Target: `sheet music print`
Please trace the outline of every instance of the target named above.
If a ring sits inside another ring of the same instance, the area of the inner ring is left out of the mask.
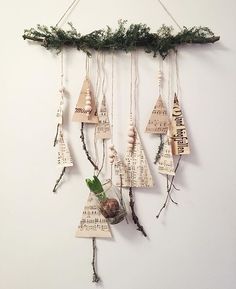
[[[169,127],[170,122],[168,116],[167,111],[163,103],[162,98],[163,97],[159,96],[156,104],[152,112],[151,116],[147,125],[146,130],[147,133],[158,134],[166,134]]]
[[[107,110],[106,105],[106,101],[104,96],[101,103],[101,106],[98,115],[99,122],[97,126],[96,127],[96,138],[99,139],[110,139],[111,137],[111,132],[109,119]]]
[[[88,123],[98,123],[97,109],[96,106],[94,97],[92,94],[90,87],[91,87],[90,82],[87,78],[84,81],[80,94],[75,110],[72,120],[74,121]],[[92,109],[89,115],[89,117],[87,114],[84,108],[86,104],[86,92],[88,88],[90,90],[91,98],[91,103]]]
[[[153,184],[153,180],[145,154],[139,135],[136,129],[135,130],[135,141],[133,149],[131,153],[128,149],[127,151],[124,159],[125,171],[123,171],[122,180],[122,185],[125,187],[153,187],[154,183]]]
[[[68,167],[73,166],[73,163],[69,149],[65,141],[64,140],[63,134],[60,131],[60,135],[58,141],[58,166],[61,167]]]
[[[127,187],[128,185],[128,171],[126,166],[118,155],[116,152],[114,163],[114,172],[115,178],[114,182],[116,186],[120,186],[122,180],[122,187],[125,183]]]
[[[190,150],[189,145],[187,134],[182,113],[177,96],[175,93],[173,108],[172,113],[171,131],[172,139],[172,151],[173,155],[177,155],[190,154]]]
[[[98,209],[99,203],[95,195],[91,192],[90,192],[86,206],[85,205],[81,220],[79,226],[76,232],[76,237],[95,237],[108,238],[112,238],[111,231],[106,219],[105,218]]]
[[[164,140],[164,144],[159,161],[158,162],[158,172],[162,174],[173,175],[175,175],[175,170],[173,158],[171,146],[171,142],[169,136],[170,135],[167,135]]]

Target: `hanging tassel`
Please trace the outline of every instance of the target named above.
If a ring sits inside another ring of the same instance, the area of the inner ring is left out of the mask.
[[[93,254],[92,263],[93,275],[92,282],[98,283],[100,280],[100,278],[97,273],[96,269],[97,253],[96,243],[96,239],[94,236],[92,239]]]
[[[129,202],[132,214],[132,218],[134,222],[137,226],[137,230],[141,232],[145,238],[146,236],[147,238],[147,235],[143,227],[139,222],[139,220],[135,212],[135,211],[134,207],[135,203],[133,199],[133,196],[132,187],[130,187],[129,190],[130,204]]]

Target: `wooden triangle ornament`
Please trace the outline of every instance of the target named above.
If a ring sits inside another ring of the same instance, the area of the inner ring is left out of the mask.
[[[109,119],[106,104],[106,102],[105,95],[102,100],[98,115],[99,122],[97,126],[96,127],[96,138],[99,139],[110,139],[111,137],[111,132]]]
[[[83,85],[80,94],[75,110],[72,120],[74,121],[88,123],[98,123],[97,109],[96,106],[95,100],[91,90],[91,86],[90,82],[88,78],[86,78],[83,83]],[[89,116],[87,113],[85,109],[86,103],[86,95],[88,94],[88,92],[91,97],[91,110],[89,114]]]
[[[170,140],[169,133],[165,136],[164,144],[159,161],[158,162],[158,172],[162,174],[171,175],[175,175],[175,170],[173,158],[171,146],[171,142]]]
[[[134,142],[132,152],[128,149],[125,155],[124,161],[125,169],[124,171],[123,169],[124,174],[122,176],[122,186],[125,187],[153,187],[154,185],[153,180],[147,160],[145,154],[144,149],[141,142],[140,137],[136,128],[134,128],[135,136],[135,140]]]
[[[156,134],[166,134],[170,124],[168,115],[161,96],[159,96],[155,106],[152,112],[151,116],[147,125],[146,130],[147,133]]]
[[[173,155],[179,155],[190,154],[190,149],[184,120],[181,108],[180,107],[179,101],[176,94],[175,94],[172,112],[171,130],[172,144],[172,151]]]
[[[95,193],[90,192],[87,203],[84,209],[80,223],[75,236],[79,238],[90,238],[94,237],[99,238],[112,238],[112,236],[109,225],[106,219],[101,213],[99,209],[99,202],[94,194]]]

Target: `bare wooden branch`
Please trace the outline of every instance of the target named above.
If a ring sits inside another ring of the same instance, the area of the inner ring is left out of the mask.
[[[56,193],[57,191],[57,189],[65,173],[66,169],[66,167],[63,167],[62,171],[58,179],[57,179],[53,189],[53,192]]]
[[[90,155],[86,146],[84,132],[84,124],[82,121],[81,126],[81,136],[80,136],[83,146],[83,150],[85,151],[87,158],[94,168],[96,170],[98,170],[98,167],[92,159]]]
[[[145,238],[146,236],[147,238],[147,235],[143,227],[140,223],[138,218],[135,212],[134,206],[135,204],[133,196],[132,187],[130,187],[129,190],[130,204],[129,202],[132,214],[132,218],[134,222],[137,226],[137,230],[141,232]]]
[[[92,239],[93,252],[92,265],[93,273],[93,277],[92,282],[98,283],[100,280],[100,278],[97,273],[96,268],[96,259],[97,255],[96,240],[94,236]]]
[[[166,198],[164,203],[160,209],[156,217],[157,218],[159,218],[162,212],[166,207],[168,203],[169,198],[173,203],[177,205],[178,203],[173,200],[171,196],[171,191],[174,184],[174,180],[176,175],[174,175],[171,180],[170,186],[169,187],[169,182],[167,178],[167,193]],[[175,174],[176,174],[179,167],[180,162],[182,155],[180,155],[178,161],[176,165],[175,172]]]

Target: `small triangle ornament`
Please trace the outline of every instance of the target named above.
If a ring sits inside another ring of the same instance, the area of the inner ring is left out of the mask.
[[[154,187],[153,179],[150,170],[141,141],[137,130],[135,127],[131,126],[129,130],[128,149],[125,156],[124,160],[125,170],[124,169],[125,174],[122,180],[122,187]],[[133,132],[133,136],[131,136],[131,132]],[[131,138],[133,140],[131,143]],[[132,148],[131,146],[132,143]]]
[[[57,141],[58,147],[58,157],[57,161],[58,163],[58,167],[69,167],[73,166],[73,163],[71,155],[67,144],[64,139],[63,134],[64,133],[60,132],[59,137]]]
[[[172,112],[171,129],[172,147],[172,151],[173,155],[179,155],[190,154],[190,149],[185,124],[182,112],[177,95],[175,94]]]
[[[111,131],[109,119],[106,104],[106,102],[105,95],[102,100],[100,108],[98,113],[98,117],[99,121],[97,126],[96,127],[96,139],[110,139],[111,137]]]
[[[109,225],[106,219],[101,213],[99,209],[99,202],[94,194],[95,193],[90,192],[87,203],[84,209],[80,223],[75,236],[79,238],[112,238],[112,236]]]
[[[175,175],[175,170],[173,158],[171,145],[171,141],[168,133],[165,138],[164,140],[164,144],[159,161],[158,162],[158,172],[162,174],[171,175]]]
[[[157,101],[155,105],[148,123],[145,132],[153,134],[166,134],[168,130],[170,122],[169,123],[169,118],[161,96],[159,96]]]
[[[97,110],[95,100],[91,90],[91,86],[90,82],[88,78],[86,78],[83,83],[83,85],[80,94],[75,110],[72,120],[77,122],[92,123],[97,124],[98,122]]]

